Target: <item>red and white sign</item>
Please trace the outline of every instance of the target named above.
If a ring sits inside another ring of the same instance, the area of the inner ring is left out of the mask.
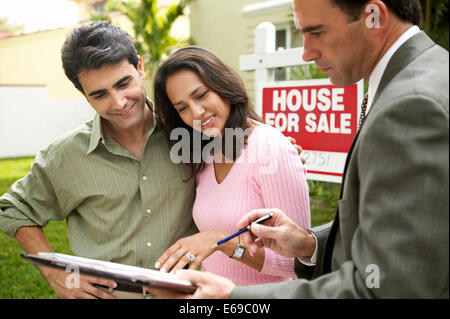
[[[309,179],[333,182],[341,182],[346,156],[357,130],[359,114],[359,106],[363,97],[363,80],[357,83],[344,88],[333,86],[328,79],[314,80],[265,83],[260,87],[262,106],[261,115],[265,123],[272,125],[286,135],[295,138],[297,142],[304,150],[302,154],[307,160],[306,164]]]

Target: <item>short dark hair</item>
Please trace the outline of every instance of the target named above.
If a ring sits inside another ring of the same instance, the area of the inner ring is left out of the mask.
[[[419,0],[382,0],[389,9],[399,18],[404,21],[410,22],[415,25],[419,25],[421,22],[421,6]],[[352,18],[355,19],[359,18],[363,10],[364,5],[370,1],[366,0],[330,0],[332,3],[340,8]]]
[[[250,106],[248,96],[244,84],[238,75],[211,52],[203,48],[195,46],[191,46],[180,49],[175,52],[166,60],[161,64],[154,77],[154,94],[158,124],[164,131],[168,140],[170,145],[177,143],[170,140],[170,134],[173,129],[181,127],[185,128],[190,132],[191,142],[190,159],[194,156],[192,146],[193,132],[193,128],[185,124],[171,102],[167,94],[166,87],[168,77],[181,70],[190,70],[197,74],[206,87],[214,92],[230,104],[230,113],[225,124],[225,128],[240,128],[245,131],[248,127],[247,118],[251,118],[260,121],[259,117]],[[192,177],[201,171],[205,164],[202,157],[200,164],[194,164],[192,159],[189,164],[192,169]],[[233,144],[237,143],[238,147],[233,147],[232,159],[235,160],[238,156],[240,151],[241,141],[233,140]],[[201,151],[208,142],[202,139]],[[222,154],[230,156],[224,153],[225,143],[222,143]],[[221,140],[227,142],[226,132]]]
[[[78,79],[81,71],[86,70],[98,69],[106,64],[113,64],[121,62],[123,59],[127,59],[133,66],[137,68],[138,62],[138,55],[131,39],[126,32],[106,21],[94,21],[77,26],[67,37],[61,49],[62,63],[66,75],[76,88],[83,92],[83,89]]]

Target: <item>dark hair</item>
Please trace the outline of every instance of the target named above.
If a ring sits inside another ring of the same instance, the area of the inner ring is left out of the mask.
[[[421,6],[419,0],[382,0],[389,9],[399,18],[404,21],[410,22],[415,25],[419,25],[421,21]],[[330,0],[333,4],[337,6],[346,13],[353,19],[358,19],[362,13],[364,5],[370,1],[366,0]]]
[[[230,113],[225,124],[225,128],[240,128],[245,131],[248,127],[247,119],[249,118],[260,121],[259,116],[251,109],[246,89],[239,76],[235,73],[211,52],[203,48],[191,46],[180,49],[175,52],[166,60],[159,67],[154,78],[154,94],[158,124],[164,131],[171,147],[178,141],[170,141],[170,134],[173,129],[181,127],[185,128],[190,133],[190,151],[189,158],[192,160],[188,163],[192,169],[192,173],[191,177],[193,177],[203,169],[205,165],[202,157],[200,163],[195,165],[193,157],[199,154],[194,154],[193,143],[193,133],[194,129],[185,124],[171,102],[167,94],[166,87],[168,77],[181,70],[189,70],[195,72],[204,84],[207,87],[221,97],[222,99],[230,104]],[[233,149],[232,160],[236,160],[245,141],[239,141],[233,135]],[[228,159],[230,154],[225,154],[225,143],[222,143],[222,152]],[[208,142],[208,138],[205,137],[206,141],[202,139],[201,151],[204,147]],[[223,141],[228,142],[226,131],[223,136],[219,137]]]
[[[137,68],[138,62],[138,55],[131,39],[126,32],[106,21],[95,21],[77,26],[67,37],[61,49],[62,59],[62,64],[66,75],[76,88],[83,92],[83,89],[78,79],[81,71],[86,70],[97,69],[108,63],[114,64],[121,62],[124,58],[128,60],[130,64]]]

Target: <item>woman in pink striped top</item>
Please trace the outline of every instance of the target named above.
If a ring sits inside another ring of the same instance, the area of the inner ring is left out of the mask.
[[[155,102],[159,125],[164,129],[172,147],[172,155],[177,154],[192,167],[192,178],[196,178],[196,198],[193,209],[193,218],[200,232],[194,235],[179,240],[159,258],[155,266],[163,271],[182,269],[189,261],[189,255],[196,257],[189,267],[196,269],[201,263],[202,269],[230,279],[237,285],[248,285],[287,280],[295,277],[293,259],[280,256],[267,248],[252,257],[245,247],[242,255],[243,238],[237,237],[215,248],[214,243],[236,231],[236,225],[242,216],[256,208],[279,208],[302,227],[310,228],[309,196],[305,169],[296,150],[280,132],[270,126],[261,123],[258,117],[249,106],[247,94],[239,77],[210,52],[198,47],[187,47],[172,54],[159,68],[154,81]],[[174,130],[179,140],[169,139]]]

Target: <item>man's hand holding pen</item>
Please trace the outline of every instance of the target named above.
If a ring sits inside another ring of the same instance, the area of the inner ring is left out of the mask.
[[[252,211],[245,216],[238,222],[237,227],[240,228],[251,224],[250,231],[244,233],[244,241],[252,256],[260,249],[264,247],[268,248],[285,257],[298,257],[311,256],[314,252],[316,243],[313,235],[307,230],[299,226],[288,217],[280,209],[257,209]],[[270,213],[273,217],[265,222],[264,225],[252,222]]]

